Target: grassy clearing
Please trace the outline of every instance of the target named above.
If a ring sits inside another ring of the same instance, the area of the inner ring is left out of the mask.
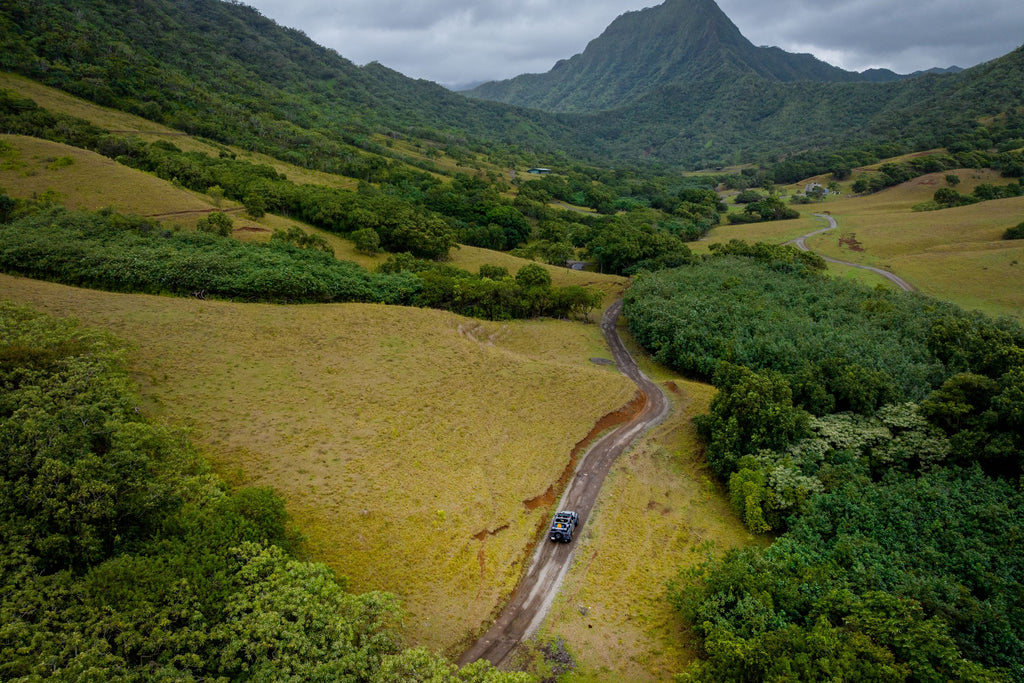
[[[839,222],[839,230],[810,239],[807,246],[822,254],[847,261],[886,268],[905,278],[926,294],[994,315],[1007,315],[1024,321],[1024,243],[1000,239],[1005,229],[1024,220],[1024,198],[1001,199],[958,208],[927,212],[915,212],[910,209],[916,203],[930,199],[937,188],[945,186],[944,174],[932,174],[867,197],[839,200],[825,204]],[[957,190],[966,195],[982,182],[1003,183],[993,171],[958,171],[962,181]]]
[[[101,293],[2,275],[0,296],[109,330],[131,343],[130,364],[148,411],[189,429],[218,472],[233,483],[269,485],[280,491],[301,529],[309,536],[311,553],[351,578],[354,590],[382,589],[396,592],[406,603],[411,641],[439,648],[453,648],[486,619],[515,584],[531,541],[552,511],[543,507],[528,512],[523,503],[544,493],[566,467],[571,450],[599,418],[630,400],[635,388],[613,370],[588,361],[601,346],[599,326],[546,321],[486,325],[438,311],[359,305],[284,307]]]
[[[204,195],[179,188],[148,174],[131,169],[103,156],[63,144],[22,136],[0,135],[0,140],[13,148],[0,157],[0,185],[11,196],[27,198],[53,192],[57,201],[71,208],[93,210],[105,207],[112,207],[122,212],[148,216],[166,214],[180,216],[181,222],[186,222],[190,211],[197,217],[214,208],[213,199]],[[226,208],[232,203],[224,201]]]
[[[602,306],[607,307],[628,287],[629,279],[621,276],[608,275],[585,271],[576,271],[565,267],[541,264],[551,275],[553,287],[565,287],[575,285],[603,291],[605,295]],[[481,265],[486,264],[504,267],[513,275],[522,267],[531,262],[508,254],[470,246],[462,245],[451,251],[451,263],[455,266],[473,272],[478,272]],[[598,317],[595,313],[592,317],[596,321]]]
[[[839,197],[802,208],[801,218],[792,221],[716,227],[706,240],[693,245],[695,251],[706,252],[710,244],[736,239],[782,243],[825,226],[813,213],[830,212],[839,222],[838,230],[817,236],[806,242],[813,251],[841,260],[888,269],[931,296],[996,316],[1005,315],[1024,321],[1024,242],[1001,240],[1004,230],[1024,220],[1024,198],[994,200],[955,209],[927,212],[912,212],[913,205],[931,199],[937,189],[946,186],[945,173],[927,175],[869,196]],[[961,181],[956,190],[968,195],[981,183],[1003,184],[1007,181],[991,170],[956,170]],[[855,279],[871,286],[892,286],[878,276],[860,270],[829,264],[829,271],[840,277]]]
[[[136,138],[149,142],[161,139],[166,140],[187,151],[199,151],[216,156],[221,147],[203,141],[176,130],[134,115],[97,105],[15,74],[0,71],[0,88],[16,93],[35,102],[39,106],[51,111],[81,118],[113,133]]]
[[[703,561],[711,541],[716,551],[757,542],[735,517],[721,488],[711,480],[691,419],[695,414],[706,412],[714,390],[706,385],[676,379],[661,383],[670,387],[676,409],[668,421],[622,458],[613,469],[577,547],[574,564],[543,628],[543,635],[564,637],[581,668],[570,680],[667,681],[697,656],[698,639],[665,601],[665,582],[676,574],[678,568]]]

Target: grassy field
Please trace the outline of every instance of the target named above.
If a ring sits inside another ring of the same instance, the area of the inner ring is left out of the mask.
[[[848,262],[884,268],[906,279],[923,293],[996,316],[1005,315],[1024,322],[1024,240],[1005,241],[1000,238],[1005,229],[1024,221],[1024,198],[994,200],[954,209],[926,212],[912,212],[913,205],[930,200],[937,189],[945,186],[945,173],[927,175],[875,194],[853,197],[845,195],[803,208],[800,220],[744,225],[724,225],[714,229],[706,240],[695,245],[696,251],[706,251],[710,244],[734,239],[782,243],[825,226],[813,213],[829,212],[837,219],[839,229],[808,240],[808,246],[818,253]],[[967,195],[980,183],[1006,184],[993,170],[958,170],[961,181],[956,190]],[[879,276],[832,264],[828,268],[838,276],[855,279],[871,285],[893,286]]]
[[[401,595],[409,612],[408,631],[413,642],[446,649],[460,643],[492,613],[517,580],[530,544],[552,511],[546,506],[529,509],[525,502],[539,497],[561,476],[573,448],[602,416],[630,400],[636,388],[613,370],[588,360],[606,353],[598,325],[545,321],[491,325],[437,311],[366,305],[266,306],[96,292],[0,275],[0,296],[58,315],[73,315],[87,324],[110,330],[130,343],[130,368],[141,389],[145,411],[188,428],[217,471],[231,483],[269,485],[280,492],[308,540],[312,554],[351,578],[354,590],[384,589]]]

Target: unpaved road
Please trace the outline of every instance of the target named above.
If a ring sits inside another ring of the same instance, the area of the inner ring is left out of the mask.
[[[906,281],[890,272],[879,268],[837,260],[818,254],[827,262],[868,270],[876,273],[888,279],[905,291],[913,291],[915,288]],[[827,227],[797,238],[784,244],[791,244],[803,251],[810,251],[806,244],[806,239],[827,231],[833,230],[839,226],[836,221],[831,215],[823,214],[814,214],[815,217],[821,218],[827,220],[829,224]]]
[[[505,661],[518,644],[533,633],[546,616],[564,578],[606,475],[617,458],[637,437],[664,420],[671,404],[663,391],[643,374],[625,348],[615,328],[622,303],[620,299],[608,309],[602,319],[602,330],[620,371],[635,382],[646,397],[644,407],[633,419],[618,426],[595,443],[580,460],[573,478],[567,486],[559,505],[559,510],[574,510],[579,514],[580,524],[572,542],[568,544],[552,542],[544,535],[537,546],[528,569],[510,599],[493,624],[459,659],[461,666],[484,658],[497,665]]]

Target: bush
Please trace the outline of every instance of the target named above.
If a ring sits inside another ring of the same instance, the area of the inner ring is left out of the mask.
[[[1013,227],[1007,229],[1004,233],[1002,239],[1007,240],[1011,240],[1024,239],[1024,222],[1023,222]]]
[[[233,219],[225,213],[217,211],[211,213],[206,216],[199,219],[196,225],[197,230],[225,237],[230,236],[233,230]]]
[[[374,255],[381,252],[379,235],[373,228],[363,228],[352,233],[351,238],[358,252],[370,255]]]

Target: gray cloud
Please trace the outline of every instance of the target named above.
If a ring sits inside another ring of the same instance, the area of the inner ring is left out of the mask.
[[[618,14],[658,4],[657,0],[353,0],[245,0],[281,25],[301,29],[317,42],[360,64],[376,60],[409,76],[450,85],[548,71],[557,61],[582,51]],[[904,73],[933,67],[970,66],[1005,54],[1024,43],[1024,4],[1017,0],[924,0],[914,3],[872,0],[719,0],[719,5],[749,40],[758,45],[776,45],[792,52],[809,52],[839,67],[856,70],[880,66]]]

